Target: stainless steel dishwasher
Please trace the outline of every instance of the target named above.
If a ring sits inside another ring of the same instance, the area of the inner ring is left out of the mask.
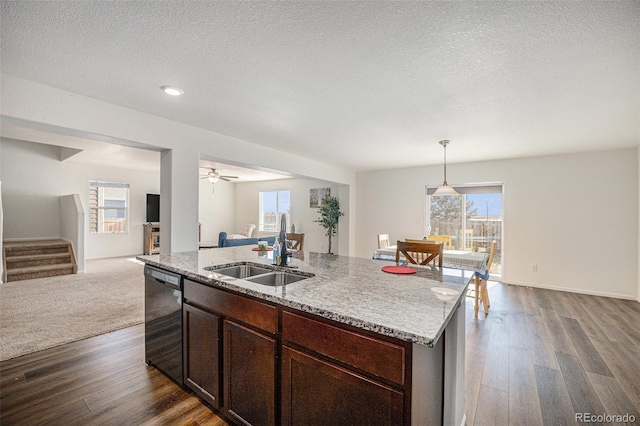
[[[146,265],[144,271],[145,279],[145,357],[147,365],[153,365],[178,383],[183,385],[182,358],[182,276]]]

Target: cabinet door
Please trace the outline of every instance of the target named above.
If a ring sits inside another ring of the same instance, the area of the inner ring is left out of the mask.
[[[376,382],[337,366],[283,345],[282,358],[282,425],[303,425],[307,426],[318,425],[370,425],[374,424],[403,425],[403,394],[399,391]]]
[[[185,384],[216,408],[220,408],[220,391],[221,387],[220,378],[221,365],[220,360],[220,318],[210,313],[201,310],[189,305],[183,304],[183,325],[184,380]]]
[[[276,340],[230,321],[224,320],[224,411],[227,416],[243,424],[258,425],[271,425],[275,424]]]

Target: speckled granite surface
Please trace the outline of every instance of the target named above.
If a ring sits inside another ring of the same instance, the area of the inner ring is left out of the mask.
[[[392,262],[308,252],[297,252],[289,264],[296,267],[293,271],[315,274],[314,277],[280,287],[267,286],[240,279],[221,280],[203,268],[207,267],[246,261],[257,264],[271,264],[271,257],[251,250],[252,245],[159,255],[138,256],[139,260],[151,265],[182,274],[195,280],[253,296],[285,306],[331,319],[336,321],[422,345],[432,345],[440,336],[458,304],[464,300],[464,295],[473,273],[469,271],[420,267],[415,275],[397,275],[384,272],[380,269]],[[454,290],[453,295],[447,296],[434,292],[432,288]]]

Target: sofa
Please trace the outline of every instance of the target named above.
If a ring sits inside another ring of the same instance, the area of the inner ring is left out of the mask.
[[[266,241],[271,247],[275,242],[276,236],[263,237],[257,238],[230,238],[226,232],[220,232],[218,240],[218,247],[228,247],[246,245],[257,245],[259,241]]]

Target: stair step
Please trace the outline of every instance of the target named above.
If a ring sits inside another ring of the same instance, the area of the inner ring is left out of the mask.
[[[47,265],[33,266],[35,267],[16,268],[6,271],[7,275],[7,282],[38,278],[56,276],[70,274],[74,274],[75,265],[72,263],[64,263],[66,264]]]
[[[48,265],[63,264],[72,262],[72,254],[68,252],[64,253],[42,254],[33,255],[17,256],[6,257],[6,263],[7,269],[31,267],[42,265]]]
[[[3,246],[6,268],[4,275],[7,281],[16,281],[28,279],[48,277],[69,274],[75,274],[77,270],[72,248],[70,242],[60,239],[52,240],[37,240],[4,242]]]
[[[6,248],[5,253],[7,257],[24,256],[31,255],[46,254],[65,253],[69,252],[69,245],[47,245],[45,246],[27,246]]]

